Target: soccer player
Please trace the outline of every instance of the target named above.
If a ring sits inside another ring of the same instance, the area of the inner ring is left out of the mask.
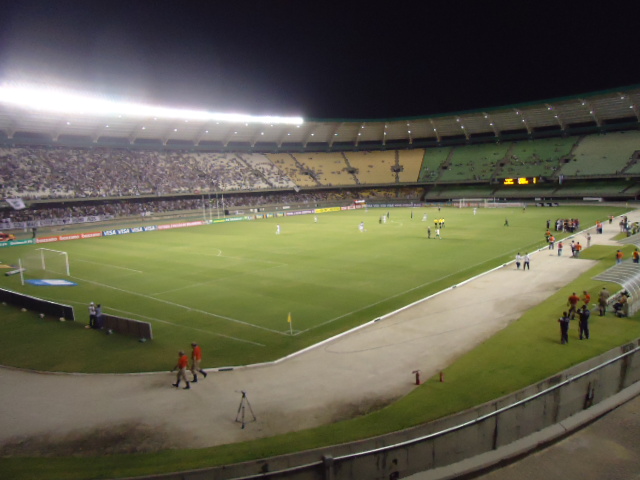
[[[363,220],[359,225],[359,230],[361,233],[365,232],[365,225]]]
[[[279,235],[281,232],[281,228],[279,224],[277,224],[276,234]]]

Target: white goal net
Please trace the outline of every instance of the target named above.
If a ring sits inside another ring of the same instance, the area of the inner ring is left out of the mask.
[[[493,201],[485,200],[484,208],[523,208],[525,207],[525,203],[521,202],[497,202]]]
[[[37,248],[20,258],[21,267],[26,275],[30,277],[34,277],[41,276],[46,273],[51,274],[70,276],[70,266],[67,252],[45,248]]]
[[[453,205],[459,208],[466,208],[470,207],[475,208],[481,207],[482,208],[525,208],[525,202],[499,202],[494,199],[480,198],[460,198],[452,201]]]

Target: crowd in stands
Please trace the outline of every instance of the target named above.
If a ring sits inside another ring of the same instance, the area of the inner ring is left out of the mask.
[[[15,148],[0,148],[0,194],[6,197],[18,196],[27,199],[64,198],[94,198],[176,194],[217,191],[235,191],[280,188],[291,188],[295,185],[262,155],[262,162],[254,157],[243,159],[240,155],[217,153],[168,152],[99,148],[89,149],[33,147]]]
[[[266,194],[244,193],[213,195],[208,194],[189,198],[140,198],[82,201],[59,203],[33,203],[28,209],[16,210],[7,207],[0,210],[0,222],[6,225],[10,223],[57,219],[61,220],[94,216],[107,217],[121,217],[146,216],[179,212],[217,210],[232,210],[242,208],[258,208],[273,205],[315,206],[321,203],[337,203],[359,199],[411,199],[418,200],[422,191],[414,186],[395,189],[370,189],[366,191],[327,190],[309,192],[274,192]]]

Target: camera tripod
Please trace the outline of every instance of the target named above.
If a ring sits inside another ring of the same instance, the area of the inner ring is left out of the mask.
[[[251,421],[255,421],[257,420],[250,403],[248,399],[245,391],[241,391],[242,396],[241,400],[236,417],[235,422],[241,422],[242,426],[241,427],[243,430],[245,427],[245,409],[248,407],[250,413],[253,418]]]

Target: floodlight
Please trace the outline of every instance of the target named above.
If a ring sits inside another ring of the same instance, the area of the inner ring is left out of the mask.
[[[118,102],[107,99],[73,93],[49,87],[28,87],[8,85],[0,85],[0,103],[16,106],[20,108],[61,113],[81,115],[112,115],[158,119],[156,118],[202,121],[218,121],[238,123],[288,124],[297,125],[304,123],[303,117],[263,116],[256,116],[244,114],[224,113],[163,107],[124,102]]]

